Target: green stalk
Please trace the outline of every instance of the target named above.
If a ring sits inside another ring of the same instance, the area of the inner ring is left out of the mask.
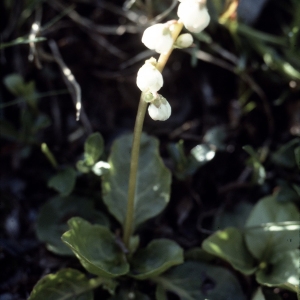
[[[134,209],[135,203],[136,183],[138,167],[139,154],[140,146],[140,142],[144,120],[147,107],[147,102],[143,101],[141,96],[140,100],[134,128],[133,141],[132,147],[130,169],[129,180],[128,193],[127,210],[125,222],[123,228],[124,229],[123,240],[126,247],[130,250],[130,239],[133,233],[134,229]],[[173,49],[172,49],[166,54],[161,54],[159,58],[156,66],[159,71],[162,72],[166,64]],[[174,43],[182,29],[183,25],[181,22],[177,22],[174,26],[172,33]]]

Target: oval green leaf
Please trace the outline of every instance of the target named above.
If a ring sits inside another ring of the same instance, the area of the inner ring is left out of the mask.
[[[165,167],[158,151],[158,140],[143,134],[141,139],[141,143],[137,184],[135,204],[135,228],[140,224],[149,219],[159,214],[166,206],[169,200],[170,194],[171,175],[169,170]],[[129,170],[132,140],[132,135],[126,135],[116,140],[113,145],[109,161],[111,168],[108,173],[102,176],[102,185],[103,199],[112,215],[122,224],[124,223],[126,214],[128,187]]]
[[[84,145],[84,149],[85,161],[88,166],[91,166],[95,164],[99,159],[103,152],[104,148],[104,142],[102,137],[100,133],[97,132],[90,135],[89,136],[86,141]]]
[[[226,300],[230,299],[239,300],[245,300],[246,298],[237,279],[227,270],[223,268],[210,265],[205,263],[193,262],[188,262],[175,267],[153,280],[162,286],[166,290],[174,293],[182,300],[200,300],[209,299]]]
[[[109,229],[100,225],[92,225],[88,222],[78,217],[76,217],[69,220],[68,224],[71,229],[62,235],[62,241],[71,248],[71,249],[80,261],[83,267],[90,273],[108,278],[116,277],[128,273],[129,269],[129,265],[127,262],[124,254],[118,246],[116,242],[116,239]]]
[[[84,198],[75,196],[63,197],[59,196],[52,198],[44,204],[39,213],[37,223],[36,232],[39,240],[46,243],[46,246],[49,251],[62,255],[74,255],[70,248],[65,245],[61,240],[61,235],[68,230],[67,220],[76,216],[86,219],[91,222],[106,226],[110,226],[106,216],[100,212],[95,210],[93,200],[89,198]]]
[[[44,277],[37,283],[32,291],[28,300],[67,300],[71,300],[75,299],[80,300],[93,300],[93,293],[91,290],[97,286],[91,285],[89,281],[84,274],[76,270],[72,269],[64,269],[54,274],[49,274]]]
[[[133,256],[131,260],[131,270],[130,275],[135,278],[140,280],[151,278],[157,276],[173,266],[183,263],[183,250],[178,244],[173,241],[165,239],[152,240],[145,249],[138,250]]]
[[[67,196],[70,195],[73,190],[75,186],[76,178],[76,171],[71,167],[67,167],[69,168],[64,169],[54,176],[48,181],[48,187],[55,189],[58,192],[63,196]]]
[[[276,201],[276,196],[270,196],[262,199],[255,205],[246,223],[245,237],[247,246],[252,255],[260,261],[268,261],[273,255],[287,251],[296,249],[300,245],[299,225],[287,226],[279,222],[295,221],[299,221],[299,213],[297,208],[292,202],[280,202]]]
[[[203,249],[209,253],[214,255],[228,262],[237,270],[247,275],[254,273],[256,269],[254,259],[251,255],[246,246],[242,232],[237,229],[232,227],[221,231],[218,231],[203,241],[202,245]]]
[[[300,250],[297,249],[292,251],[288,251],[284,253],[279,253],[276,258],[275,256],[272,260],[266,269],[260,270],[256,273],[256,279],[260,284],[265,285],[271,287],[277,287],[290,290],[294,292],[299,292],[300,280],[300,271],[299,267],[300,263]]]

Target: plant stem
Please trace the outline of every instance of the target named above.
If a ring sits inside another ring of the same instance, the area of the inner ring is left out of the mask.
[[[126,217],[124,225],[124,232],[123,239],[124,243],[128,250],[130,250],[130,238],[133,232],[134,228],[134,212],[135,204],[136,182],[137,176],[139,155],[141,135],[142,133],[143,124],[147,107],[147,103],[141,97],[140,100],[134,128],[133,140],[131,156],[130,169],[129,180],[128,193],[127,210]],[[173,49],[171,49],[168,53],[160,55],[156,66],[159,71],[162,72],[166,64]],[[180,21],[173,25],[172,36],[174,43],[182,29],[183,25]]]

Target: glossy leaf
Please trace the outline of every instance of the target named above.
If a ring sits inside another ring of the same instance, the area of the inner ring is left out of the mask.
[[[165,239],[152,240],[145,249],[138,250],[133,256],[131,261],[131,271],[130,275],[137,279],[145,279],[154,277],[164,272],[171,267],[179,264],[183,263],[183,251],[181,247],[173,241]]]
[[[96,132],[96,133],[91,134],[87,139],[84,145],[84,152],[86,164],[90,166],[95,164],[99,159],[103,152],[104,148],[104,142],[102,137],[100,133]]]
[[[55,274],[51,274],[47,275],[40,280],[35,286],[32,291],[28,300],[71,300],[75,299],[82,300],[93,300],[93,293],[91,290],[101,284],[100,282],[96,284],[88,280],[84,274],[76,270],[72,269],[63,269]]]
[[[70,230],[62,235],[62,239],[65,244],[71,248],[71,249],[80,261],[84,268],[91,273],[97,275],[107,278],[108,277],[114,277],[126,274],[129,270],[129,266],[123,253],[116,243],[116,239],[109,229],[100,225],[92,225],[88,222],[78,217],[75,217],[68,221]]]
[[[106,226],[109,226],[108,218],[100,212],[95,210],[93,201],[92,199],[73,196],[65,197],[59,197],[59,196],[50,199],[43,205],[38,215],[36,231],[39,239],[40,240],[46,243],[47,249],[57,254],[64,255],[74,255],[70,248],[65,245],[61,240],[61,235],[68,230],[67,220],[73,217],[78,216],[86,219],[91,222]]]
[[[188,262],[175,267],[162,275],[154,279],[158,284],[162,285],[165,290],[175,293],[181,300],[200,300],[211,299],[226,300],[230,299],[241,300],[245,300],[246,298],[242,291],[241,287],[238,281],[231,272],[223,268],[210,265],[205,263],[193,262]]]
[[[265,269],[259,270],[256,274],[256,278],[258,283],[271,287],[278,287],[290,290],[295,292],[299,292],[300,276],[300,271],[299,267],[300,263],[300,249],[295,249],[295,250],[282,253],[277,253],[276,257],[273,258],[269,265]]]
[[[54,176],[48,181],[48,187],[55,189],[58,192],[63,196],[67,196],[70,195],[73,190],[75,186],[76,178],[76,172],[73,168],[69,167],[65,169],[64,169]]]
[[[136,195],[135,204],[135,228],[143,222],[159,214],[166,206],[169,201],[170,195],[170,190],[171,176],[170,172],[164,165],[158,153],[158,140],[143,134],[141,140],[141,144]],[[109,210],[122,225],[125,221],[127,201],[128,185],[130,158],[132,139],[132,135],[126,135],[116,140],[112,147],[111,154],[109,160],[111,167],[110,171],[102,176],[102,183],[103,199]]]
[[[260,261],[267,261],[274,254],[295,249],[299,246],[299,224],[293,224],[288,227],[289,223],[279,223],[277,222],[295,221],[299,221],[299,213],[297,207],[291,202],[284,203],[276,201],[275,196],[270,196],[262,199],[255,205],[246,223],[247,228],[245,232],[246,244],[252,255]]]
[[[209,253],[214,255],[228,262],[237,270],[247,275],[254,273],[256,269],[254,260],[247,248],[244,239],[242,232],[235,228],[231,227],[221,231],[218,231],[203,241],[202,245],[203,249]]]

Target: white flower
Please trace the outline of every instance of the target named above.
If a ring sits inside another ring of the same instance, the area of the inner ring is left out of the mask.
[[[208,25],[210,21],[210,17],[207,10],[206,6],[205,6],[199,2],[202,2],[198,0],[180,0],[182,1],[179,5],[178,10],[177,12],[178,16],[188,30],[192,32],[198,33],[205,29]]]
[[[156,65],[156,59],[152,58],[150,59],[145,61],[145,63],[139,70],[137,74],[137,77],[136,82],[139,89],[143,92],[149,91],[155,94],[163,85],[163,79],[162,75],[157,69],[155,65]]]
[[[150,104],[148,108],[148,112],[150,116],[153,120],[165,121],[166,120],[170,117],[171,113],[171,107],[167,100],[160,95],[159,94],[159,98],[154,101]]]
[[[175,46],[182,49],[183,48],[187,48],[191,46],[193,42],[193,38],[191,34],[187,33],[183,34],[182,34],[176,39]]]
[[[142,41],[145,45],[146,47],[159,53],[164,53],[164,54],[170,51],[173,45],[173,41],[172,37],[171,32],[167,24],[159,24],[161,23],[150,26],[144,32],[142,37]]]

